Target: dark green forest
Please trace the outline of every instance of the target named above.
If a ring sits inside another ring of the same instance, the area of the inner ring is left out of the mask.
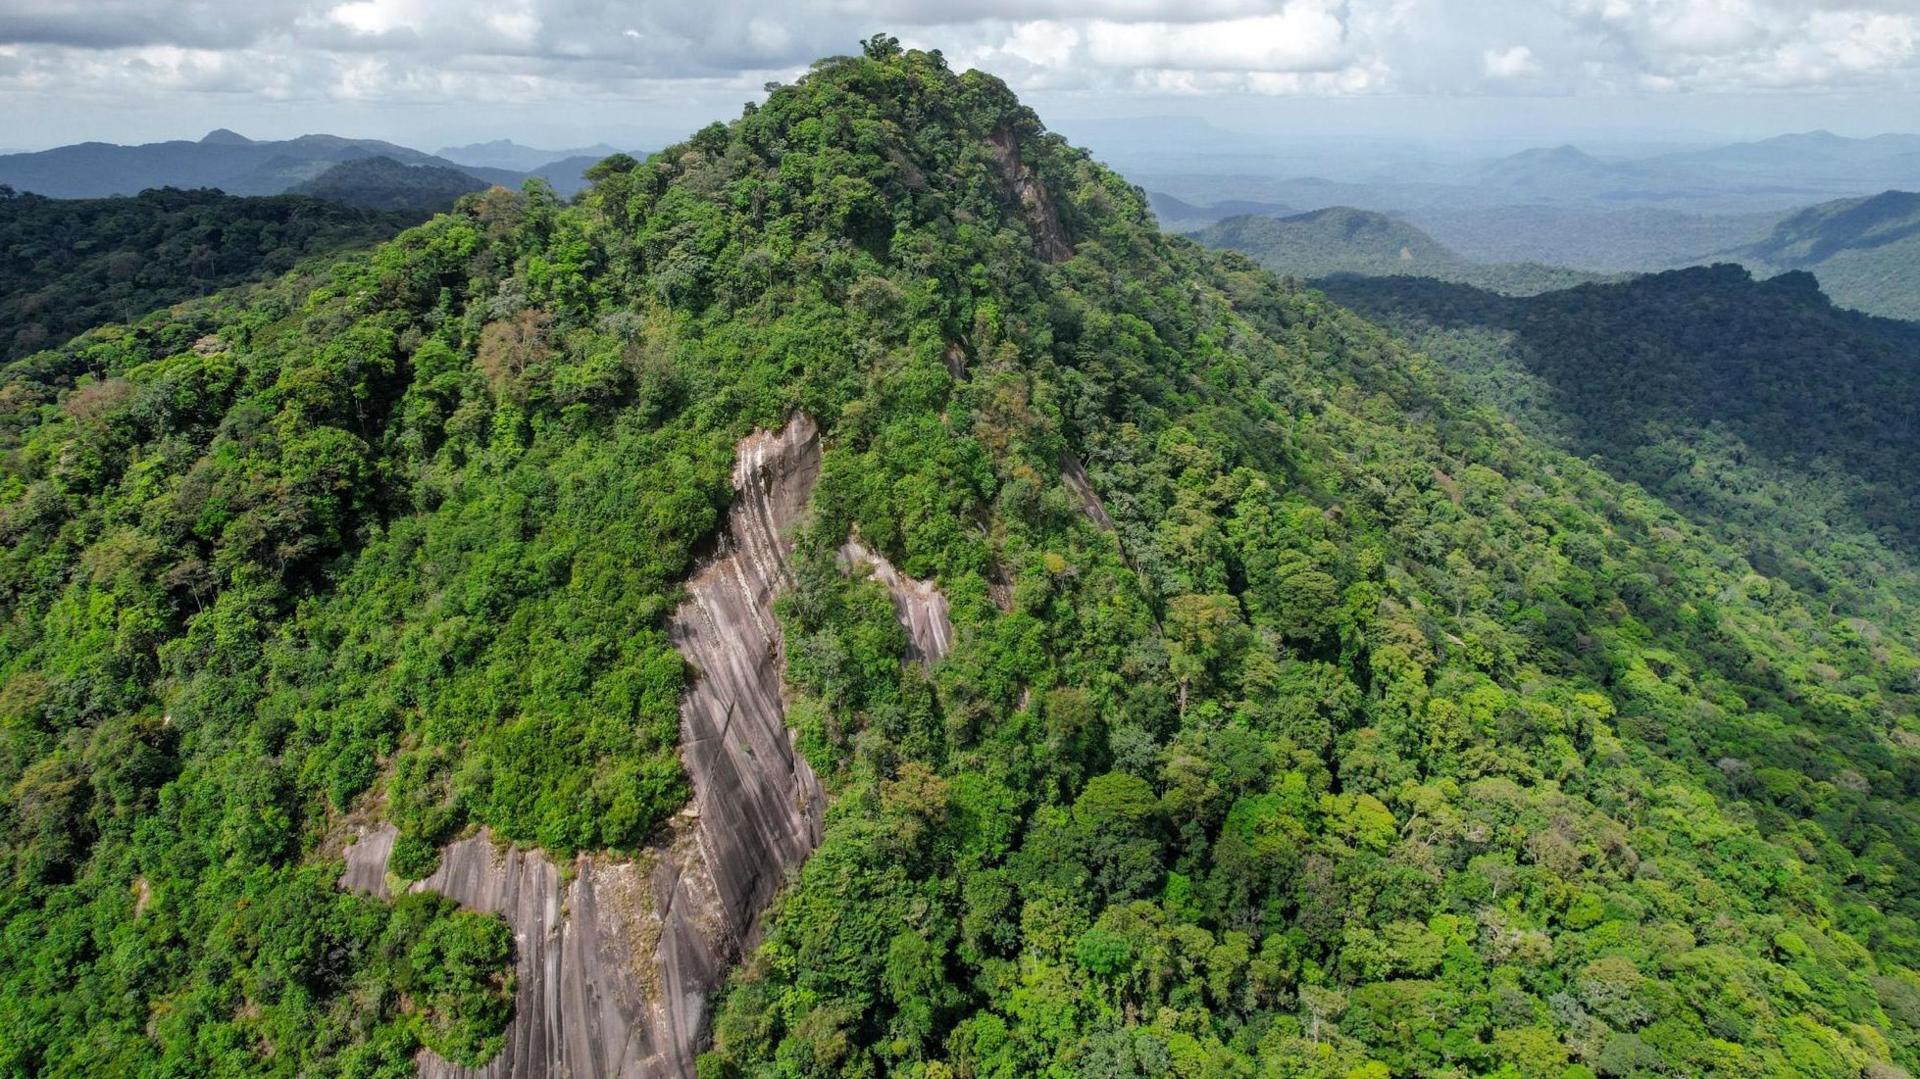
[[[291,193],[309,195],[357,208],[424,215],[449,208],[459,196],[485,189],[490,185],[465,172],[450,167],[424,164],[405,164],[386,157],[375,156],[335,164],[316,177],[293,188]]]
[[[420,894],[392,904],[335,890],[345,824],[382,815],[401,827],[392,870],[424,877],[441,843],[476,828],[557,853],[635,850],[687,795],[673,745],[685,670],[662,625],[726,506],[735,441],[803,410],[823,429],[824,466],[781,610],[792,726],[831,794],[824,842],[776,902],[726,995],[702,1077],[797,1076],[1899,1076],[1920,1065],[1920,664],[1905,635],[1831,606],[1645,491],[1512,425],[1444,368],[1312,290],[1158,230],[1141,191],[1048,131],[998,80],[880,37],[644,162],[610,157],[572,205],[542,187],[485,193],[369,252],[82,337],[8,366],[0,392],[0,873],[0,1072],[57,1075],[411,1075],[420,1046],[472,1063],[496,1052],[511,990],[505,925]],[[951,601],[954,650],[930,671],[913,662],[880,586],[841,574],[832,553],[851,532]],[[1097,525],[1061,480],[1068,456],[1083,462],[1115,527]]]
[[[290,270],[301,260],[363,246],[389,237],[424,217],[424,213],[375,213],[309,197],[232,197],[213,190],[154,189],[125,198],[53,199],[0,189],[0,360],[11,360],[63,342],[89,328],[110,322],[132,321],[159,307]]]
[[[1920,508],[1912,478],[1920,466],[1920,326],[1837,310],[1804,272],[1757,281],[1739,267],[1725,264],[1521,299],[1427,280],[1338,278],[1321,283],[1331,297],[1387,327],[1452,370],[1482,399],[1492,401],[1523,427],[1642,486],[1744,554],[1751,564],[1838,611],[1872,616],[1883,628],[1910,635],[1920,603],[1920,534],[1913,525]]]

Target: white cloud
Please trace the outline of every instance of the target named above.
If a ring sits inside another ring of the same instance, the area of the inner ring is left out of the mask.
[[[1079,30],[1058,21],[1044,20],[1018,24],[999,48],[1003,52],[1035,66],[1049,68],[1063,68],[1070,62],[1081,41]]]
[[[1088,30],[1090,56],[1098,63],[1112,67],[1152,68],[1159,67],[1193,71],[1295,72],[1332,70],[1341,66],[1346,55],[1342,6],[1316,0],[1292,0],[1279,13],[1226,20],[1193,23],[1093,21]]]
[[[768,78],[792,78],[815,56],[853,51],[858,38],[890,27],[913,45],[941,48],[957,66],[982,66],[1018,89],[1100,94],[1597,94],[1756,92],[1809,87],[1894,92],[1920,87],[1920,0],[703,0],[189,0],[0,0],[0,94],[44,108],[109,108],[113,102],[216,93],[315,101],[406,103],[510,102],[534,107],[586,100],[650,100],[708,92],[747,95]],[[0,115],[0,142],[8,141],[9,119]]]
[[[384,34],[410,25],[420,20],[425,13],[423,5],[413,0],[352,0],[327,10],[327,19],[357,34],[370,35]]]
[[[1488,77],[1499,79],[1513,79],[1537,73],[1540,67],[1531,49],[1525,45],[1514,45],[1503,49],[1489,49],[1483,55],[1483,70]]]

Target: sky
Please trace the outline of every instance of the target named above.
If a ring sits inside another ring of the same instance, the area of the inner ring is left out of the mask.
[[[268,139],[315,131],[385,138],[428,149],[503,136],[551,149],[604,141],[643,149],[736,113],[770,81],[792,81],[817,57],[856,51],[860,39],[879,30],[1003,77],[1054,126],[1068,133],[1126,117],[1183,118],[1269,134],[1477,140],[1700,140],[1822,128],[1857,136],[1920,126],[1920,0],[786,0],[0,0],[0,148],[28,149],[90,139],[127,142],[196,137],[217,126]]]

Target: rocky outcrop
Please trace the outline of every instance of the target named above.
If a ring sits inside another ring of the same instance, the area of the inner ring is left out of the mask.
[[[681,756],[694,792],[692,801],[638,860],[578,857],[569,880],[541,852],[496,847],[485,833],[448,845],[433,876],[412,886],[441,892],[473,909],[500,913],[513,928],[518,949],[515,1012],[502,1053],[480,1071],[461,1069],[423,1052],[420,1072],[427,1077],[478,1075],[516,1079],[690,1076],[707,1031],[712,997],[730,964],[756,939],[759,916],[789,872],[820,842],[824,794],[785,726],[781,695],[782,643],[772,599],[790,583],[787,534],[804,512],[821,465],[818,430],[802,415],[777,433],[759,432],[740,443],[733,480],[736,496],[717,549],[687,584],[688,598],[670,619],[669,633],[693,670],[681,711]],[[384,895],[392,825],[366,831],[346,851],[342,886]]]
[[[851,574],[868,574],[887,589],[896,615],[909,637],[909,658],[929,667],[946,656],[951,649],[953,632],[947,600],[934,583],[905,576],[898,571],[886,557],[866,547],[856,539],[849,539],[838,551],[839,564]]]
[[[1083,465],[1072,453],[1063,454],[1061,465],[1063,479],[1080,504],[1084,513],[1104,530],[1114,531],[1114,524],[1093,486]]]
[[[342,851],[346,869],[338,881],[339,888],[385,898],[390,894],[385,874],[398,831],[390,824],[383,824],[363,831]]]
[[[428,1079],[459,1076],[629,1076],[674,1074],[666,1047],[647,1036],[648,986],[636,947],[644,937],[646,917],[653,905],[642,863],[581,857],[576,861],[572,880],[563,884],[559,868],[538,851],[496,847],[486,832],[445,847],[437,872],[414,887],[439,892],[469,908],[502,915],[515,932],[518,991],[515,1013],[502,1054],[478,1071],[453,1065],[427,1051],[420,1055],[420,1074]]]
[[[771,607],[776,594],[790,585],[788,533],[802,516],[820,470],[820,437],[811,419],[797,415],[780,433],[758,433],[741,443],[733,479],[736,495],[719,553],[687,584],[688,598],[671,619],[669,633],[695,673],[681,708],[681,755],[692,784],[697,856],[678,866],[660,942],[661,973],[673,1040],[690,1050],[704,1027],[706,1000],[721,970],[754,939],[758,916],[786,876],[820,841],[825,794],[786,727],[781,693],[782,639]]]
[[[1056,205],[1044,183],[1021,158],[1017,136],[1010,130],[1002,128],[987,137],[987,146],[997,164],[1009,195],[1018,205],[1040,256],[1050,262],[1061,262],[1073,257],[1075,250],[1060,222]]]

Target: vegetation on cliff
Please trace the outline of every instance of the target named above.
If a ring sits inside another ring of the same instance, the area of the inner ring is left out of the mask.
[[[419,1045],[478,1060],[502,1017],[498,923],[412,898],[392,905],[332,890],[345,815],[383,813],[402,828],[392,868],[418,878],[441,842],[474,825],[557,852],[635,848],[686,796],[673,745],[684,670],[661,628],[698,547],[721,520],[735,440],[803,410],[823,429],[824,464],[782,615],[795,729],[833,795],[823,844],[771,910],[719,1018],[703,1076],[1892,1074],[1920,1064],[1917,658],[1905,643],[1768,575],[1653,497],[1512,428],[1435,366],[1315,293],[1156,230],[1141,193],[1043,129],[998,81],[880,38],[646,162],[609,158],[577,204],[493,191],[334,269],[86,337],[8,368],[0,426],[0,640],[1,1068],[52,1073],[403,1074]],[[950,599],[954,649],[929,671],[913,662],[881,586],[842,575],[832,554],[850,534]],[[1081,461],[1105,509],[1092,515],[1061,476]]]

